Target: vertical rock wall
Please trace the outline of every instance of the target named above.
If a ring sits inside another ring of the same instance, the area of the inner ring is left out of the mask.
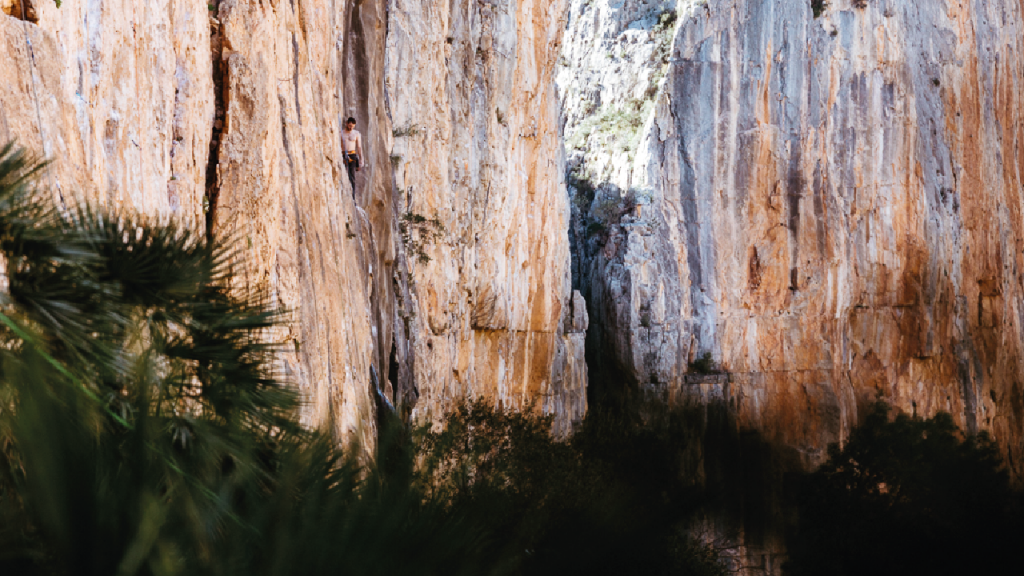
[[[339,133],[347,96],[343,54],[352,11],[342,2],[156,0],[151,2],[65,0],[59,10],[52,1],[35,1],[38,25],[0,16],[3,41],[14,58],[1,65],[19,82],[0,88],[0,138],[17,137],[21,143],[53,160],[49,181],[66,204],[83,198],[110,207],[181,219],[198,229],[233,242],[238,251],[239,287],[268,298],[291,311],[291,321],[273,336],[285,348],[280,368],[304,393],[309,403],[305,416],[310,425],[329,425],[341,437],[371,445],[375,428],[369,375],[378,347],[376,325],[391,326],[373,313],[388,309],[387,297],[374,307],[374,269],[381,266],[376,242],[388,232],[387,225],[373,226],[373,215],[355,205],[341,165]],[[383,8],[368,2],[380,23],[373,54],[357,53],[381,74],[383,60]],[[368,174],[368,195],[387,196],[391,177],[385,170]],[[371,158],[387,157],[382,140],[370,138],[366,150]],[[385,114],[373,116],[368,133],[387,131]]]
[[[821,461],[826,444],[839,440],[857,419],[858,408],[880,395],[906,411],[927,415],[946,409],[968,430],[988,430],[999,441],[1018,480],[1024,468],[1024,329],[1021,305],[1024,289],[1024,21],[1019,0],[914,2],[899,0],[833,1],[816,17],[810,3],[785,0],[680,1],[666,77],[631,158],[590,137],[575,175],[579,210],[574,235],[579,264],[577,280],[591,304],[593,354],[613,360],[604,367],[644,389],[673,397],[716,397],[727,402],[741,427],[757,430],[804,467]],[[570,29],[612,14],[602,3],[577,2],[571,9]],[[707,352],[730,376],[719,378],[695,377],[689,366]],[[601,101],[590,114],[567,115],[566,136],[571,145],[585,119],[620,103]],[[633,26],[627,21],[605,37],[605,45],[616,45]],[[586,97],[578,77],[568,73],[562,90]],[[580,53],[567,43],[566,58]]]
[[[253,293],[267,294],[293,312],[293,321],[280,340],[295,351],[283,355],[285,372],[311,400],[307,420],[312,424],[330,423],[341,437],[371,445],[375,427],[370,368],[380,371],[379,351],[387,340],[389,297],[378,292],[378,278],[389,276],[380,245],[387,242],[390,218],[366,206],[374,199],[388,198],[390,181],[385,171],[372,169],[386,153],[379,132],[387,130],[386,117],[379,113],[363,118],[368,169],[362,180],[362,201],[354,201],[343,167],[340,140],[343,120],[357,105],[346,68],[357,58],[364,70],[380,72],[384,57],[378,40],[375,53],[353,45],[354,28],[361,26],[364,13],[381,24],[377,39],[382,39],[384,13],[379,2],[363,2],[361,15],[347,2],[271,2],[222,0],[215,9],[217,23],[212,40],[216,63],[213,73],[223,110],[223,125],[214,122],[216,172],[207,180],[212,214],[209,222],[214,233],[232,239],[243,253],[240,281]]]
[[[482,396],[505,406],[522,407],[531,402],[556,418],[556,428],[563,433],[586,412],[586,368],[582,358],[586,315],[581,297],[570,292],[568,228],[569,209],[563,182],[563,163],[558,128],[558,109],[553,80],[564,24],[565,2],[538,0],[479,2],[464,0],[392,0],[388,36],[387,88],[393,123],[396,200],[403,218],[416,303],[404,310],[404,321],[415,350],[418,411],[433,418],[469,396]]]
[[[0,65],[0,140],[11,138],[53,160],[47,181],[59,201],[93,200],[110,207],[181,219],[215,236],[231,240],[238,249],[239,287],[270,298],[292,312],[290,322],[273,336],[285,348],[280,367],[308,398],[307,424],[331,426],[341,441],[357,440],[372,446],[375,404],[382,397],[433,418],[464,397],[481,395],[511,406],[534,402],[554,416],[562,432],[585,411],[586,370],[582,358],[585,309],[568,284],[567,211],[551,70],[557,57],[564,3],[426,3],[377,0],[65,0],[59,10],[51,0],[35,0],[31,22],[22,21],[18,2],[0,4],[0,41],[7,56]],[[352,115],[364,137],[364,165],[352,193],[339,145],[343,120]],[[450,66],[444,57],[446,48],[457,54]]]
[[[21,8],[17,1],[4,10],[17,16],[0,16],[0,31],[5,50],[0,87],[0,139],[18,138],[20,144],[53,161],[48,182],[66,203],[77,197],[96,199],[114,208],[131,207],[155,214],[174,215],[192,223],[202,219],[202,200],[214,103],[210,64],[208,12],[204,3],[180,1],[149,2],[109,1],[67,1],[59,11],[52,0],[30,2],[38,25],[21,20]]]

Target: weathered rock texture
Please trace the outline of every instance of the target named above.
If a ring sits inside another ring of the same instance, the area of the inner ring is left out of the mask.
[[[5,56],[0,65],[0,141],[12,137],[53,161],[47,183],[65,204],[83,199],[184,221],[238,246],[239,286],[273,299],[292,312],[291,321],[274,336],[286,349],[280,368],[308,396],[307,423],[332,426],[339,438],[372,444],[376,395],[370,373],[377,373],[382,396],[408,406],[433,417],[464,396],[481,395],[516,406],[535,400],[564,430],[585,411],[586,371],[581,354],[586,310],[570,291],[567,219],[552,73],[563,23],[563,3],[390,2],[383,0],[65,0],[59,10],[51,0],[32,0],[36,24],[21,20],[18,2],[3,2],[0,29]],[[353,196],[342,161],[339,131],[349,114],[358,118],[366,155]],[[400,219],[407,211],[436,217],[445,229],[436,240],[420,241],[430,224]],[[417,136],[396,137],[389,114],[396,114],[396,127],[419,126]],[[446,45],[462,59],[450,66],[444,58]],[[404,160],[392,162],[395,141]],[[424,247],[430,264],[415,259]]]
[[[587,354],[611,360],[601,369],[671,398],[716,396],[727,403],[741,427],[757,430],[805,468],[821,461],[827,443],[839,440],[857,420],[858,408],[880,395],[907,412],[929,415],[946,409],[968,430],[988,430],[999,441],[1019,482],[1024,466],[1024,189],[1024,22],[1020,0],[912,2],[900,0],[832,1],[817,18],[809,2],[785,0],[572,2],[569,30],[598,29],[598,41],[578,35],[567,37],[562,92],[568,143],[579,149],[570,160],[578,209],[575,213],[576,282],[590,303],[592,325]],[[604,94],[634,94],[660,66],[634,45],[654,42],[651,15],[667,7],[678,12],[666,79],[644,124],[634,157],[605,135],[580,135],[588,117],[609,117],[628,102]],[[730,377],[709,385],[687,375],[689,364],[709,352]],[[634,71],[638,80],[605,80],[596,61],[615,66],[621,46],[623,72]]]
[[[484,396],[503,406],[521,407],[533,402],[546,413],[555,414],[559,433],[586,413],[586,367],[583,361],[583,339],[587,321],[582,298],[572,294],[569,270],[568,209],[553,77],[564,26],[565,2],[541,0],[478,2],[467,0],[393,0],[389,19],[387,85],[395,139],[391,160],[395,168],[396,197],[408,234],[407,248],[421,256],[410,259],[416,302],[404,309],[416,359],[415,380],[420,398],[416,411],[434,417],[469,396]]]

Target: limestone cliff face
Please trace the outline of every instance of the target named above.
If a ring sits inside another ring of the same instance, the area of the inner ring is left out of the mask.
[[[532,402],[557,418],[556,428],[563,433],[586,413],[586,367],[582,360],[586,315],[581,297],[571,293],[567,228],[569,215],[553,79],[564,24],[565,1],[538,0],[479,2],[466,0],[393,0],[389,18],[387,88],[393,124],[396,204],[403,215],[415,302],[402,310],[415,352],[415,379],[420,399],[416,411],[433,417],[469,396],[482,395],[506,406],[521,407]]]
[[[906,411],[927,415],[946,409],[968,430],[989,430],[1004,448],[1017,478],[1024,470],[1024,218],[1024,18],[1019,0],[940,2],[835,0],[816,15],[811,3],[786,0],[724,0],[664,2],[597,2],[572,2],[569,30],[597,26],[598,41],[569,35],[564,53],[568,71],[560,77],[572,174],[576,181],[574,218],[575,280],[590,303],[592,327],[587,353],[612,360],[602,367],[647,390],[670,397],[716,397],[727,402],[741,427],[754,429],[791,452],[790,457],[806,467],[821,461],[826,443],[839,440],[856,420],[858,407],[880,395]],[[629,82],[587,84],[618,58],[643,81],[664,66],[665,77],[650,100],[606,99],[602,87],[618,91]],[[652,15],[667,8],[673,11],[673,43],[665,63],[642,58],[641,44],[655,44]],[[618,111],[628,105],[645,112],[635,150],[606,135]],[[688,373],[689,364],[709,352],[729,377],[701,378]],[[602,22],[619,14],[626,20],[602,28]],[[586,122],[595,117],[603,120],[585,135]]]
[[[59,10],[51,0],[33,0],[34,14],[23,22],[18,1],[2,3],[0,39],[7,56],[0,64],[0,140],[11,138],[53,160],[46,183],[65,204],[81,199],[182,220],[238,246],[239,285],[271,298],[292,312],[291,321],[274,336],[286,349],[280,368],[308,397],[307,423],[331,426],[341,440],[373,441],[375,400],[371,371],[378,375],[380,394],[432,417],[463,396],[482,395],[518,406],[535,399],[564,429],[585,410],[582,350],[585,310],[569,289],[567,217],[551,70],[557,57],[564,5],[543,2],[482,5],[461,1],[432,6],[381,0],[161,0],[64,0]],[[366,158],[353,195],[343,164],[339,139],[343,118],[358,117]],[[464,62],[447,66],[445,33],[457,37]],[[418,136],[399,134],[415,123]],[[430,221],[410,220],[412,214],[428,214]],[[472,80],[481,76],[486,96]]]

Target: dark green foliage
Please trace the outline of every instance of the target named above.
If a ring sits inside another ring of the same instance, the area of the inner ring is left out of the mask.
[[[678,13],[674,10],[666,10],[659,14],[658,23],[655,27],[655,31],[659,32],[666,29],[671,29],[674,25],[678,18]]]
[[[788,572],[795,575],[810,575],[1003,574],[1019,571],[1018,549],[1023,537],[1019,496],[1012,492],[996,446],[986,434],[963,436],[949,414],[941,413],[928,420],[900,414],[890,421],[888,405],[878,402],[863,424],[854,430],[844,449],[830,445],[828,461],[802,482],[799,501],[800,525],[792,546]]]
[[[583,207],[589,206],[589,203],[593,201],[596,192],[596,188],[590,178],[585,174],[579,174],[578,171],[570,171],[567,176],[568,184],[576,189],[576,195]]]
[[[716,374],[718,371],[711,352],[706,352],[689,364],[689,372],[703,375]]]
[[[506,544],[501,555],[510,559],[515,574],[641,574],[646,575],[695,574],[720,575],[728,573],[713,549],[691,539],[686,529],[697,507],[699,493],[683,471],[681,453],[697,433],[692,416],[678,410],[643,421],[638,417],[594,409],[573,438],[561,443],[549,437],[550,419],[526,416],[522,413],[492,409],[481,401],[452,413],[443,432],[425,433],[422,443],[428,483],[455,507],[489,527],[497,541]]]
[[[337,451],[332,439],[298,426],[296,393],[280,383],[274,369],[274,346],[266,344],[280,316],[264,299],[244,300],[231,290],[231,251],[181,227],[125,213],[109,214],[82,207],[60,212],[31,183],[36,168],[9,145],[0,152],[0,241],[8,286],[0,313],[0,574],[221,574],[482,574],[492,563],[484,531],[442,504],[424,497],[401,466],[365,469],[351,453]],[[382,440],[381,450],[392,455],[391,443]]]
[[[607,231],[607,226],[601,222],[595,221],[588,224],[586,229],[586,233],[587,237]]]
[[[827,5],[826,0],[810,0],[810,4],[814,18],[820,17],[823,13]]]
[[[409,211],[402,215],[399,225],[399,232],[410,255],[415,256],[420,263],[426,264],[432,260],[426,251],[426,246],[443,239],[445,231],[443,223],[437,218],[427,218],[420,214]]]

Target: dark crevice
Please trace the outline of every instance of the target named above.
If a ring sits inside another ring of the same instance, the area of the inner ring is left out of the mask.
[[[292,32],[293,58],[294,69],[293,74],[293,83],[296,109],[297,113],[297,117],[300,127],[302,124],[302,114],[299,83],[300,68],[299,51],[299,44],[297,35]]]
[[[387,378],[391,385],[392,395],[397,396],[399,369],[399,364],[397,358],[397,347],[393,339],[390,353]],[[396,397],[391,399],[395,401]]]
[[[399,211],[394,192],[394,174],[390,171],[388,138],[393,135],[384,76],[384,52],[387,40],[387,0],[342,0],[338,2],[344,15],[344,31],[338,47],[338,56],[342,71],[338,87],[342,104],[338,112],[338,124],[343,126],[345,118],[354,117],[362,137],[363,158],[352,193],[361,232],[360,256],[373,271],[370,280],[369,313],[376,331],[371,361],[376,368],[384,394],[394,405],[402,419],[407,421],[418,395],[415,385],[409,321],[410,313],[402,304],[411,300],[408,277],[401,254],[387,249],[397,240]],[[337,184],[339,194],[349,186],[344,175]]]
[[[223,58],[223,46],[224,42],[222,28],[219,22],[215,20],[210,23],[210,38],[212,69],[212,77],[214,85],[215,110],[206,175],[204,205],[206,232],[208,239],[213,239],[220,186],[218,169],[220,148],[223,136],[226,129],[227,87],[227,66]],[[220,0],[210,0],[210,15],[219,15]]]

